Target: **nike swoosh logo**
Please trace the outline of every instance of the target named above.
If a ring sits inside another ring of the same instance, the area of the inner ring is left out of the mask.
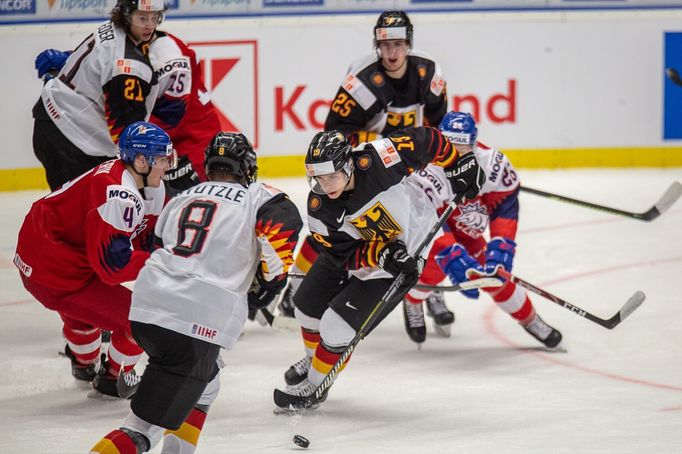
[[[342,223],[346,212],[346,209],[344,209],[344,210],[339,218],[336,219],[338,223]]]
[[[350,304],[350,301],[348,301],[344,304],[348,307],[354,310],[356,310],[358,309],[354,306]]]

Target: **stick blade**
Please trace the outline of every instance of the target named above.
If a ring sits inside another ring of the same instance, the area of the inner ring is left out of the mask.
[[[314,396],[302,396],[292,395],[275,388],[273,393],[273,397],[275,405],[280,408],[291,412],[300,411],[311,407],[314,403]]]
[[[620,317],[621,321],[627,317],[639,307],[645,300],[646,296],[643,292],[638,290],[632,297],[628,300],[620,311]]]
[[[628,300],[616,315],[609,320],[607,327],[608,329],[612,329],[620,323],[640,306],[641,306],[647,296],[641,291],[636,291]]]
[[[670,208],[682,195],[682,183],[675,181],[670,186],[657,202],[655,206],[659,213],[661,214]]]
[[[294,318],[281,316],[274,316],[271,326],[272,329],[279,332],[288,333],[301,333],[301,326],[299,322]]]

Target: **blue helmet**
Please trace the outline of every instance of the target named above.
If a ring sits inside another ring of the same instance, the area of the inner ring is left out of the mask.
[[[126,164],[132,165],[137,155],[143,155],[147,160],[150,167],[154,165],[156,157],[168,157],[171,169],[175,167],[177,159],[170,137],[164,130],[154,124],[142,121],[137,121],[126,127],[121,134],[118,145],[120,157]]]
[[[450,111],[445,115],[440,123],[438,128],[449,141],[454,145],[468,145],[475,146],[477,138],[477,131],[476,122],[470,113]]]

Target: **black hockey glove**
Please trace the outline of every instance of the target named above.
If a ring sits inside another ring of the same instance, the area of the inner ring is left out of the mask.
[[[455,203],[462,203],[467,199],[472,199],[476,197],[482,188],[486,180],[485,174],[476,160],[473,151],[459,158],[452,166],[445,168],[445,174],[450,182],[455,198]]]
[[[268,281],[263,278],[261,270],[259,270],[254,278],[252,285],[247,294],[249,310],[254,311],[267,307],[283,289],[286,285],[287,281],[287,274],[284,273],[276,277],[272,280]]]
[[[380,252],[378,259],[378,265],[383,269],[395,277],[402,272],[405,276],[404,285],[412,286],[417,281],[419,276],[418,263],[415,259],[408,254],[405,244],[398,240],[387,244]]]
[[[170,198],[185,190],[199,183],[199,177],[188,157],[186,155],[178,157],[178,163],[176,168],[166,173],[163,178],[166,182],[167,194]]]

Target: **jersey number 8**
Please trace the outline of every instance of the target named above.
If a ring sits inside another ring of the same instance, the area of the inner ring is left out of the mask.
[[[209,201],[196,201],[191,203],[183,209],[179,223],[178,240],[177,244],[172,250],[174,254],[184,257],[188,257],[200,253],[206,240],[209,230],[209,228],[214,216],[216,208],[216,204]]]

